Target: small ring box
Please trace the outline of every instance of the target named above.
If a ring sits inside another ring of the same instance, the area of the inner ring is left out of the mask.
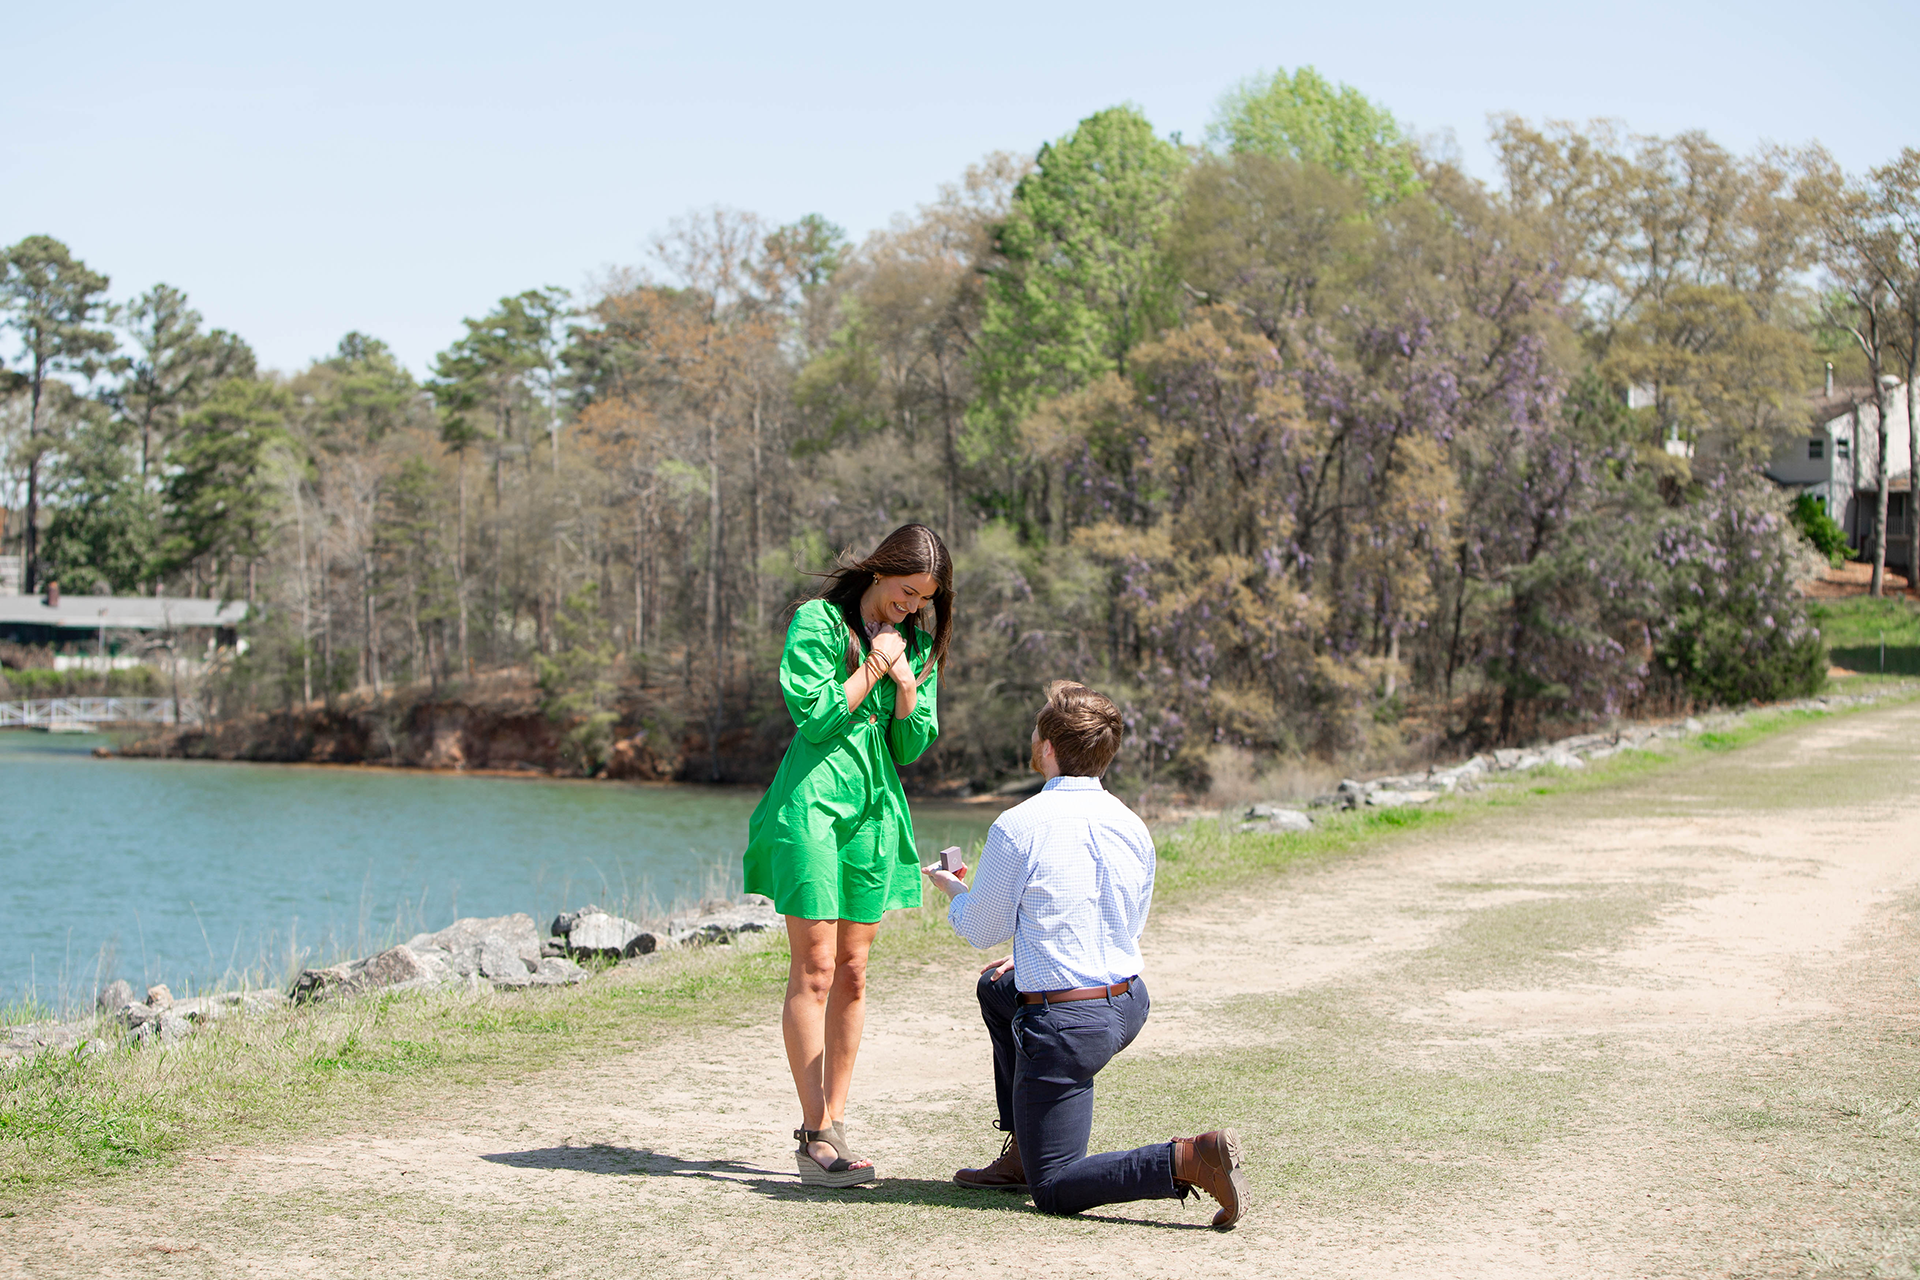
[[[962,851],[958,846],[950,846],[941,850],[939,856],[940,868],[950,873],[957,873],[965,863]]]

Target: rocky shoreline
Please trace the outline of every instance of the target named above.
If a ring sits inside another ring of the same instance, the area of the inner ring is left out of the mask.
[[[1449,766],[1434,766],[1424,773],[1389,775],[1367,780],[1342,779],[1336,791],[1316,796],[1303,808],[1280,803],[1254,804],[1245,810],[1239,831],[1275,833],[1313,829],[1312,809],[1348,810],[1423,805],[1455,792],[1472,792],[1544,767],[1575,771],[1626,750],[1644,749],[1660,739],[1681,740],[1734,728],[1754,715],[1796,711],[1829,712],[1870,705],[1910,691],[1904,684],[1867,694],[1816,696],[1792,702],[1718,713],[1671,722],[1642,722],[1625,724],[1603,732],[1580,734],[1530,748],[1497,749]]]
[[[592,905],[556,916],[543,939],[531,916],[521,913],[501,917],[460,919],[436,933],[423,933],[374,955],[299,972],[287,990],[247,990],[176,999],[165,985],[152,986],[140,997],[124,979],[112,982],[99,993],[94,1014],[76,1020],[28,1024],[0,1029],[0,1067],[48,1051],[101,1054],[119,1043],[170,1045],[225,1017],[268,1014],[313,1001],[347,998],[383,991],[435,990],[500,991],[582,984],[610,965],[642,963],[670,951],[733,943],[739,936],[781,928],[781,918],[766,898],[749,894],[731,902],[705,904],[649,928]]]

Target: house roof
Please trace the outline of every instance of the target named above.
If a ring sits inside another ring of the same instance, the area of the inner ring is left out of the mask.
[[[27,624],[89,630],[108,629],[162,630],[181,628],[237,626],[248,614],[246,602],[177,597],[63,595],[58,605],[50,608],[42,595],[0,596],[0,623]]]
[[[1851,413],[1858,405],[1874,400],[1873,388],[1867,384],[1835,386],[1831,394],[1818,392],[1808,395],[1810,417],[1815,425],[1824,425],[1838,418]]]

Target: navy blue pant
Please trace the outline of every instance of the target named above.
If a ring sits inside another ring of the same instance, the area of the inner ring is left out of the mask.
[[[1045,1005],[1019,1003],[1015,972],[998,979],[982,974],[976,991],[992,1042],[999,1127],[1016,1135],[1033,1202],[1041,1212],[1066,1215],[1105,1204],[1180,1197],[1174,1185],[1172,1141],[1128,1151],[1087,1155],[1094,1103],[1094,1076],[1135,1038],[1147,1019],[1150,1003],[1144,984],[1136,979],[1127,993],[1117,997]]]

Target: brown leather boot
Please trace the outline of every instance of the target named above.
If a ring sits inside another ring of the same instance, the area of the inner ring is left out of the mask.
[[[1244,1214],[1249,1199],[1242,1167],[1240,1138],[1234,1129],[1208,1131],[1194,1138],[1174,1141],[1174,1178],[1177,1185],[1197,1189],[1214,1198],[1221,1206],[1212,1219],[1214,1228],[1224,1230],[1233,1227]]]
[[[954,1176],[954,1181],[963,1187],[1020,1192],[1027,1191],[1027,1183],[1016,1135],[1008,1133],[1000,1155],[987,1167],[976,1169],[960,1169]]]

